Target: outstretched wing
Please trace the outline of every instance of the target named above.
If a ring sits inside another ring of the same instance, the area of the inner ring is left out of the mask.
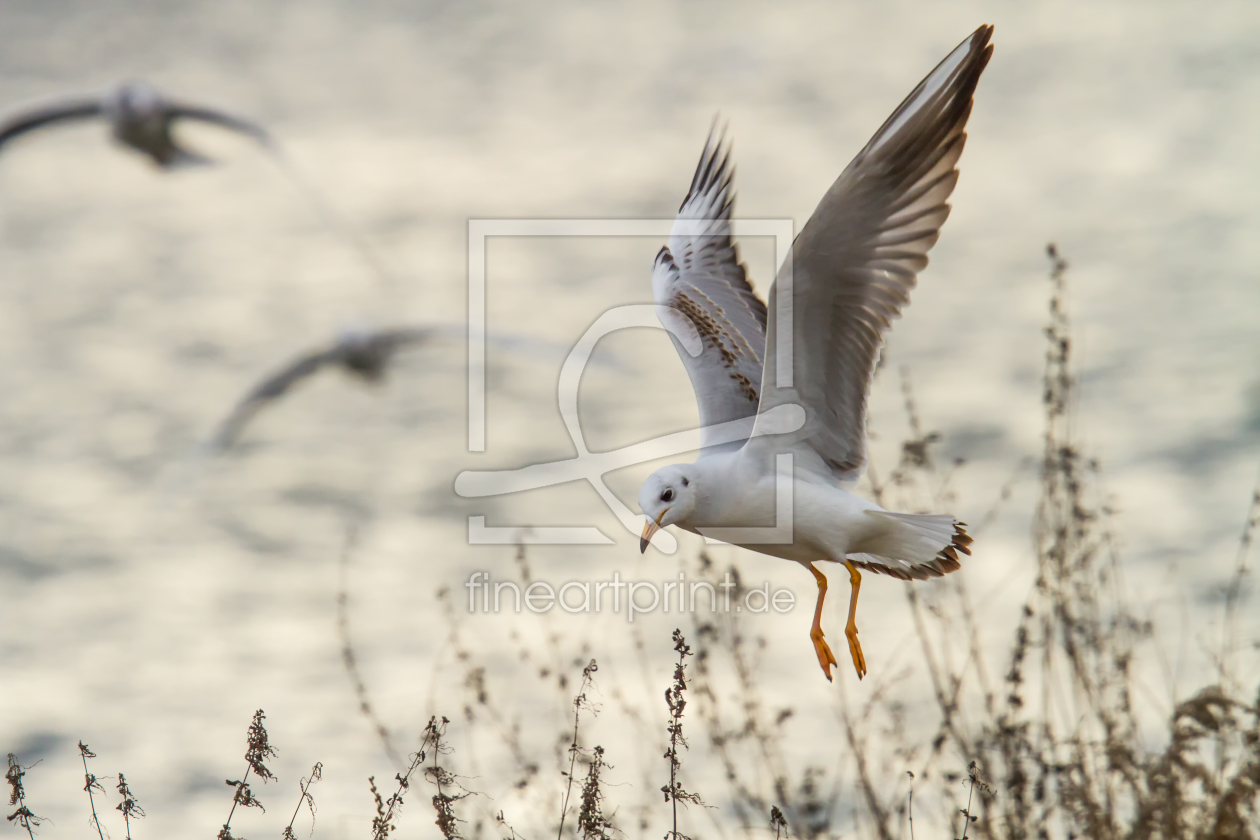
[[[760,412],[785,403],[798,403],[807,409],[807,424],[794,438],[811,446],[838,480],[856,480],[865,466],[866,403],[871,379],[886,330],[905,304],[950,209],[947,201],[959,177],[956,167],[966,139],[965,128],[977,82],[991,55],[991,26],[982,26],[948,56],[907,97],[833,184],[795,241],[790,259],[771,290],[771,313],[790,266],[792,297],[792,388],[776,387],[777,333],[775,319],[771,319]]]
[[[210,444],[211,449],[218,451],[226,450],[238,439],[244,428],[260,410],[287,392],[295,385],[317,372],[324,366],[339,360],[342,352],[339,346],[302,356],[282,370],[270,375],[251,390],[237,405],[230,414],[220,425]]]
[[[655,303],[669,308],[660,310],[663,323],[670,318],[688,319],[702,340],[702,351],[693,357],[671,330],[671,337],[688,372],[697,399],[701,423],[706,427],[756,414],[765,340],[766,308],[750,286],[730,234],[730,219],[733,202],[732,173],[728,163],[729,151],[711,132],[670,236],[669,244],[656,255],[652,277]]]
[[[57,101],[32,108],[13,115],[0,122],[0,146],[17,136],[34,129],[51,123],[90,118],[98,115],[103,111],[99,97],[77,97]]]
[[[166,104],[166,113],[169,119],[191,119],[209,123],[250,136],[265,146],[272,145],[272,139],[269,133],[256,123],[213,109],[176,102],[171,102]]]
[[[395,352],[405,347],[430,341],[447,330],[440,326],[419,326],[417,327],[400,327],[383,329],[373,334],[372,339],[385,353],[391,355]]]

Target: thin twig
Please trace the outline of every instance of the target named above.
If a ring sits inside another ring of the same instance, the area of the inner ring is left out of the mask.
[[[578,692],[573,701],[574,719],[572,739],[569,750],[570,762],[569,770],[566,776],[566,786],[557,836],[557,840],[561,839],[568,810],[573,781],[576,760],[579,752],[578,739],[579,733],[580,713],[583,706],[589,706],[586,696],[586,692],[593,682],[593,674],[599,669],[596,662],[593,658],[583,670],[582,681]]]
[[[466,790],[453,795],[443,791],[444,785],[457,785],[454,775],[440,766],[439,761],[441,755],[449,750],[441,741],[449,720],[443,717],[439,726],[434,718],[430,719],[426,732],[432,736],[432,747],[433,765],[426,773],[437,789],[437,793],[431,800],[437,815],[436,823],[445,840],[462,840],[458,830],[458,820],[453,811],[453,803],[467,796]]]
[[[960,840],[968,840],[968,833],[972,818],[970,814],[972,799],[976,784],[974,772],[976,765],[972,762],[969,769],[969,793],[966,808],[961,812],[964,820],[964,829]]]
[[[255,712],[247,733],[247,746],[245,757],[247,768],[241,780],[225,780],[226,784],[235,788],[232,804],[228,817],[218,835],[217,840],[235,840],[230,833],[230,824],[238,805],[245,807],[256,807],[265,812],[265,808],[253,794],[248,782],[251,771],[265,782],[275,778],[274,774],[265,766],[264,761],[276,755],[276,749],[270,745],[268,735],[263,724],[265,717],[264,711],[260,709]]]
[[[78,744],[85,774],[85,783],[84,790],[88,792],[92,814],[92,825],[97,829],[100,840],[105,840],[104,835],[95,806],[93,790],[98,790],[104,793],[104,788],[99,782],[96,776],[90,773],[86,761],[88,757],[98,757],[80,740]]]
[[[779,840],[788,836],[788,823],[782,811],[776,806],[771,806],[770,817],[771,825],[775,832],[775,840]]]
[[[125,822],[126,840],[131,840],[130,831],[130,821],[132,817],[142,818],[146,816],[144,809],[139,806],[128,785],[124,775],[121,771],[118,775],[117,789],[122,799],[116,809],[123,814]]]
[[[1223,680],[1229,668],[1229,663],[1235,643],[1235,624],[1237,608],[1244,579],[1248,572],[1248,562],[1257,527],[1260,523],[1260,475],[1256,482],[1240,539],[1235,564],[1235,569],[1226,592],[1221,659],[1221,675]]]
[[[431,746],[433,736],[436,732],[436,718],[431,718],[425,732],[419,751],[410,755],[410,762],[404,772],[397,773],[395,777],[398,783],[398,788],[387,801],[382,801],[375,784],[374,777],[369,777],[370,786],[375,800],[377,815],[373,820],[373,840],[385,840],[394,828],[393,821],[403,804],[404,795],[409,788],[411,777],[417,769],[421,767],[427,756],[427,749]]]
[[[19,764],[15,754],[9,753],[7,757],[8,765],[5,778],[11,788],[9,806],[18,805],[17,809],[7,817],[7,821],[12,822],[16,820],[20,826],[28,832],[28,837],[33,840],[33,827],[37,827],[46,819],[36,815],[30,811],[25,802],[25,793],[22,778],[30,767],[24,767]]]
[[[911,840],[914,840],[913,800],[914,790],[914,781],[915,777],[913,772],[907,771],[910,781],[908,805],[908,817]]]
[[[670,714],[670,722],[667,728],[670,746],[665,756],[669,762],[670,774],[669,784],[661,788],[667,802],[672,804],[672,830],[665,835],[665,840],[691,840],[678,831],[678,803],[704,805],[700,795],[686,791],[678,780],[678,772],[681,767],[680,748],[689,749],[683,733],[682,719],[686,703],[684,695],[687,688],[685,658],[694,654],[679,629],[675,629],[672,636],[675,651],[678,655],[672,682],[665,692],[665,698]]]
[[[336,603],[336,622],[343,663],[359,704],[359,709],[372,726],[387,756],[395,767],[401,769],[405,763],[393,744],[390,732],[376,713],[358,665],[357,656],[350,636],[348,610],[348,569],[350,561],[359,541],[359,523],[352,522],[347,527],[345,540],[338,567],[338,591]]]
[[[303,804],[307,804],[311,814],[312,820],[311,833],[313,834],[316,810],[315,803],[313,797],[309,792],[310,787],[322,778],[322,763],[318,762],[313,766],[309,776],[299,780],[299,784],[301,795],[289,822],[284,830],[282,840],[296,840],[292,827]]]

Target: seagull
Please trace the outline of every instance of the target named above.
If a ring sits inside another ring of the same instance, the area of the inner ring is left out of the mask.
[[[302,355],[280,370],[265,378],[244,397],[220,425],[209,445],[211,450],[221,452],[229,448],[239,437],[245,426],[258,412],[302,382],[326,367],[336,367],[370,384],[378,384],[383,380],[389,364],[401,349],[427,341],[441,333],[449,332],[450,328],[437,326],[391,328],[376,331],[344,330],[332,344]]]
[[[404,349],[440,338],[464,338],[467,330],[460,324],[431,324],[422,326],[406,326],[372,330],[354,328],[342,330],[332,343],[300,355],[281,369],[266,377],[245,395],[222,422],[206,447],[211,451],[221,453],[229,448],[238,440],[246,425],[265,407],[288,392],[296,385],[326,368],[341,368],[343,372],[372,385],[381,383],[395,357]],[[525,336],[506,334],[485,335],[487,341],[515,354],[550,356],[560,349],[550,343]],[[618,367],[616,361],[603,361],[602,364]]]
[[[776,522],[779,458],[790,454],[791,535],[776,544],[760,535],[726,540],[758,552],[801,563],[813,574],[819,589],[810,636],[819,664],[830,682],[836,661],[820,625],[828,578],[814,566],[821,561],[842,562],[850,574],[851,592],[846,635],[859,680],[868,672],[855,624],[862,569],[906,580],[926,579],[957,570],[973,539],[952,515],[917,515],[888,511],[852,492],[866,465],[866,404],[885,332],[906,303],[948,213],[975,87],[991,55],[992,26],[984,25],[951,52],[897,108],[832,185],[796,239],[770,293],[769,312],[777,312],[780,285],[788,286],[791,335],[780,345],[776,324],[752,289],[731,238],[732,178],[728,148],[710,135],[666,246],[655,257],[651,282],[660,320],[685,319],[702,335],[704,347],[695,357],[670,333],[692,383],[704,428],[756,415],[748,440],[703,447],[695,463],[664,466],[643,483],[638,500],[646,519],[639,547],[645,552],[657,529],[674,524],[691,531],[760,527]],[[805,426],[789,434],[768,433],[766,413],[785,404],[805,409]],[[780,351],[791,348],[791,386],[780,385]]]
[[[265,146],[271,146],[271,138],[264,129],[250,122],[219,111],[166,98],[160,91],[145,82],[127,82],[101,95],[63,98],[34,106],[0,121],[0,148],[12,139],[29,131],[49,124],[103,117],[110,125],[114,140],[150,157],[157,166],[166,169],[192,164],[211,163],[211,159],[184,146],[172,135],[172,125],[176,120],[187,119],[203,121],[250,136]]]
[[[46,125],[100,117],[109,123],[114,141],[148,156],[160,169],[169,170],[191,165],[214,163],[212,159],[183,145],[171,131],[176,120],[199,120],[249,136],[258,142],[331,230],[348,241],[387,290],[393,285],[390,274],[369,244],[341,218],[328,201],[268,132],[253,122],[213,109],[171,99],[146,82],[131,81],[99,95],[83,95],[60,98],[29,107],[0,120],[0,151],[12,139]]]

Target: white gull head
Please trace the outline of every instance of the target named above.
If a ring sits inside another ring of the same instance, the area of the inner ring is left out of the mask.
[[[688,520],[696,508],[698,488],[697,472],[694,464],[675,464],[657,470],[642,485],[639,495],[639,506],[647,518],[640,542],[641,552],[645,552],[655,532],[663,527]]]

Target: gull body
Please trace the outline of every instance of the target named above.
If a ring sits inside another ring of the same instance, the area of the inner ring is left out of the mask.
[[[852,492],[866,465],[866,402],[885,333],[906,303],[948,213],[975,88],[991,54],[992,27],[982,26],[947,56],[898,107],[833,184],[793,244],[790,256],[772,288],[769,308],[754,294],[729,233],[733,199],[728,150],[710,134],[668,244],[657,254],[651,279],[662,321],[684,320],[700,334],[703,347],[695,354],[670,333],[694,387],[704,428],[754,415],[754,431],[748,441],[705,447],[695,463],[670,465],[652,474],[640,490],[639,505],[647,518],[640,543],[644,552],[658,528],[673,525],[698,533],[721,528],[775,528],[780,542],[746,533],[732,540],[737,545],[802,564],[814,575],[819,590],[810,637],[827,679],[836,662],[820,625],[828,579],[813,564],[826,560],[846,565],[852,588],[846,636],[859,679],[867,672],[855,620],[861,568],[906,580],[933,578],[961,568],[958,554],[969,554],[970,537],[952,514],[920,515],[890,512]],[[786,404],[804,408],[807,421],[798,431],[776,435],[761,423],[768,412]],[[791,455],[790,539],[780,530],[781,455]],[[790,292],[790,340],[778,341],[777,295]],[[791,385],[779,384],[780,350],[790,350]]]
[[[0,147],[18,136],[47,125],[97,118],[102,118],[109,124],[112,137],[117,142],[149,157],[157,166],[167,169],[191,164],[210,163],[210,159],[179,142],[172,130],[177,121],[185,119],[207,122],[249,136],[266,145],[272,143],[267,132],[253,123],[220,111],[168,98],[150,84],[134,81],[125,83],[101,95],[60,98],[29,107],[0,121]]]
[[[788,542],[735,542],[739,546],[805,565],[848,557],[858,568],[867,568],[904,579],[924,579],[960,568],[952,556],[939,556],[942,549],[952,544],[957,528],[954,516],[909,515],[890,512],[811,469],[795,467],[792,476],[792,540]],[[672,465],[655,472],[640,490],[640,506],[645,512],[669,507],[661,525],[674,524],[698,534],[710,529],[729,527],[773,527],[776,523],[779,480],[773,465],[773,453],[755,445],[732,452],[718,453],[686,465]],[[661,496],[669,494],[670,502],[661,502]]]

